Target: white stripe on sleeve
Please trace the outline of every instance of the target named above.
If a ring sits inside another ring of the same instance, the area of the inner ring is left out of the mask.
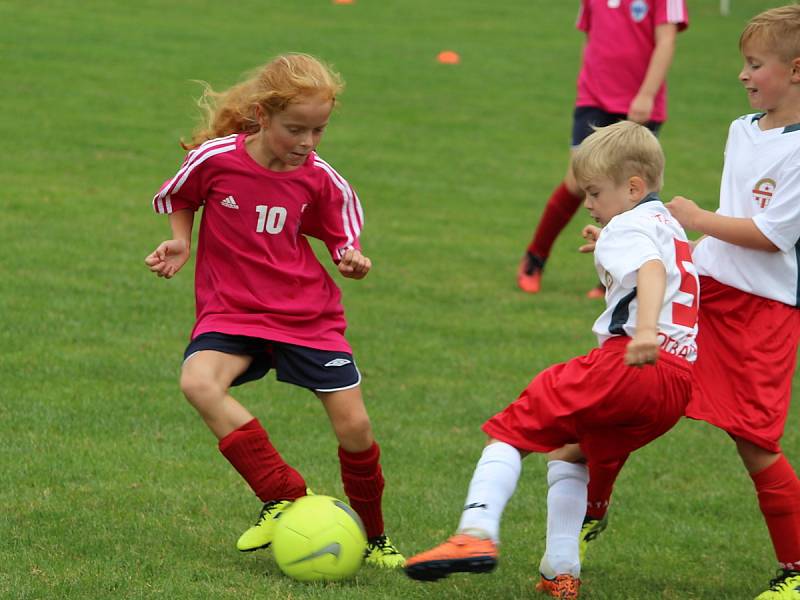
[[[209,158],[221,153],[236,150],[235,140],[237,133],[232,135],[208,141],[188,153],[182,166],[174,177],[166,184],[162,188],[154,198],[153,202],[156,212],[163,213],[172,213],[169,196],[179,190],[185,182],[189,175],[196,167]]]
[[[343,231],[347,238],[344,247],[337,250],[340,259],[346,249],[352,247],[361,230],[361,224],[363,221],[363,214],[358,199],[349,184],[327,163],[316,156],[314,165],[319,167],[326,172],[333,183],[342,193],[343,200],[341,211]]]
[[[672,23],[683,23],[686,19],[684,8],[683,0],[667,0],[667,22]]]

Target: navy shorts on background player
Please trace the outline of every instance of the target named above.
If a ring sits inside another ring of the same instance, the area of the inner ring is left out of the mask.
[[[614,113],[610,113],[600,108],[589,106],[579,106],[575,108],[573,117],[572,146],[577,147],[587,137],[594,132],[594,127],[605,127],[628,118],[625,114]],[[661,126],[662,122],[650,121],[644,124],[650,130],[657,136]]]

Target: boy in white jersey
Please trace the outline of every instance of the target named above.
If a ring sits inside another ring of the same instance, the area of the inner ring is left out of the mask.
[[[739,75],[752,107],[760,112],[736,119],[731,125],[726,146],[719,209],[715,212],[703,210],[690,200],[679,196],[666,206],[685,227],[705,234],[693,250],[704,298],[700,312],[700,353],[695,372],[695,390],[686,415],[718,426],[732,436],[744,464],[753,481],[781,570],[757,600],[800,600],[800,481],[779,446],[788,412],[800,330],[800,116],[800,4],[767,10],[750,20],[739,39],[744,65]]]
[[[434,581],[455,572],[491,572],[498,559],[499,523],[503,509],[516,488],[523,457],[532,452],[551,453],[548,469],[548,516],[546,553],[540,564],[542,578],[536,588],[557,598],[577,598],[580,584],[579,535],[586,508],[588,474],[586,462],[624,461],[627,455],[668,431],[682,416],[691,391],[691,366],[696,354],[698,286],[686,236],[656,195],[662,184],[664,157],[656,137],[642,126],[626,120],[598,130],[583,142],[574,156],[575,173],[586,194],[585,206],[604,229],[588,226],[583,233],[595,248],[596,271],[607,287],[606,309],[593,326],[600,346],[586,355],[553,366],[540,373],[514,402],[483,425],[489,439],[473,476],[457,533],[440,546],[409,559],[405,569],[410,578]]]

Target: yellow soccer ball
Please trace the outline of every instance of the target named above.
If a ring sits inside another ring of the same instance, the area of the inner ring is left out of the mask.
[[[277,520],[272,546],[275,560],[283,573],[297,581],[339,580],[353,576],[361,566],[367,543],[364,526],[359,517],[347,503],[329,496],[314,495],[300,498],[284,511]]]

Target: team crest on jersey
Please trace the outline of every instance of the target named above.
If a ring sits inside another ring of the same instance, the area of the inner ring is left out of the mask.
[[[644,20],[648,14],[649,8],[648,3],[644,0],[634,0],[630,6],[630,11],[631,17],[634,21],[638,23]]]
[[[752,191],[753,195],[753,199],[759,207],[763,209],[767,207],[775,191],[776,183],[772,178],[763,178],[756,183]]]

